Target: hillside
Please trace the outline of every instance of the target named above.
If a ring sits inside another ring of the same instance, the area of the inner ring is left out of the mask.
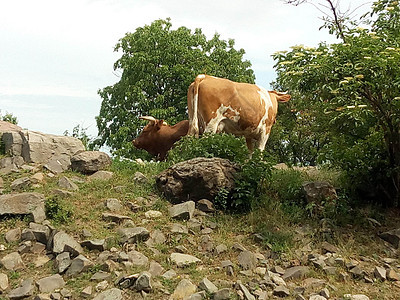
[[[0,224],[1,263],[0,276],[0,299],[181,299],[220,299],[346,299],[400,299],[400,266],[397,249],[377,236],[380,233],[400,227],[398,210],[385,211],[368,208],[332,213],[330,219],[314,210],[309,210],[312,214],[296,211],[300,206],[283,207],[279,199],[269,200],[249,212],[233,214],[218,211],[205,213],[199,210],[185,213],[180,217],[171,217],[170,210],[173,206],[156,190],[154,176],[167,166],[163,163],[143,163],[113,161],[106,178],[98,179],[69,170],[56,175],[38,166],[23,167],[2,177],[2,197],[13,194],[38,193],[45,197],[47,216],[42,225],[34,224],[30,216],[3,215]],[[273,179],[288,178],[296,174],[305,180],[319,179],[332,176],[316,170],[313,174],[288,169],[274,171]],[[188,263],[180,254],[192,255],[193,263]],[[56,244],[69,245],[61,250],[56,250]],[[349,293],[353,298],[343,298]],[[61,239],[59,232],[65,233]]]

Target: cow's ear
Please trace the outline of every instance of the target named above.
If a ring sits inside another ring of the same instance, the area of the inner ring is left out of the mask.
[[[163,124],[165,122],[162,120],[157,120],[155,126],[156,124],[156,129],[159,130]]]

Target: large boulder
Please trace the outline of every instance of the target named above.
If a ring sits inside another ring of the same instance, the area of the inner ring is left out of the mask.
[[[19,193],[15,194],[6,194],[0,196],[0,215],[32,215],[35,223],[42,223],[45,219],[45,198],[43,194],[35,193]]]
[[[307,182],[303,184],[303,188],[305,193],[306,199],[308,203],[312,203],[321,204],[322,201],[333,201],[337,199],[337,194],[335,189],[330,183],[322,181],[317,181],[313,182]]]
[[[111,165],[111,159],[108,154],[98,151],[85,151],[75,155],[71,159],[71,168],[76,171],[80,172],[84,174],[92,174],[100,170],[103,170]]]
[[[234,187],[234,183],[235,175],[238,170],[237,166],[228,160],[219,158],[204,158],[200,157],[179,163],[161,172],[156,178],[157,187],[172,201],[176,203],[190,200],[197,201],[203,199],[214,199],[218,192],[223,188],[229,191]]]

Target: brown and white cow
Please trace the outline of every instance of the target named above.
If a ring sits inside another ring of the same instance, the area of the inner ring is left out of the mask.
[[[254,148],[254,146],[263,151],[271,131],[271,127],[275,122],[278,106],[278,102],[286,102],[290,100],[290,95],[284,93],[273,91],[269,91],[254,84],[242,83],[234,82],[226,79],[205,75],[198,75],[193,83],[189,87],[187,98],[188,102],[189,124],[189,130],[188,135],[193,135],[197,136],[202,133],[213,133],[222,132],[231,133],[238,136],[244,136],[248,147],[251,152]]]
[[[162,120],[158,120],[153,117],[148,116],[144,116],[139,118],[150,121],[144,128],[137,138],[132,141],[134,146],[139,149],[143,149],[162,160],[164,160],[168,151],[172,148],[173,144],[179,140],[183,136],[187,135],[189,124],[189,120],[184,120],[180,122],[173,126],[168,125],[167,123]]]

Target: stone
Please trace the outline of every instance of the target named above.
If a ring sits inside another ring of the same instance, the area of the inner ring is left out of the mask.
[[[378,236],[382,239],[391,244],[394,248],[399,249],[400,247],[400,228],[396,229],[395,229],[379,234]]]
[[[239,289],[243,292],[244,298],[244,299],[249,300],[256,300],[255,296],[250,293],[248,289],[244,285],[240,283],[239,285]]]
[[[175,223],[171,225],[170,231],[173,233],[188,234],[188,230],[187,226],[186,226],[182,224]]]
[[[110,198],[105,200],[104,204],[109,211],[116,212],[121,211],[123,208],[122,204],[120,203],[122,202],[117,199],[113,198]]]
[[[182,279],[178,284],[170,298],[170,300],[180,300],[193,294],[196,292],[196,287],[190,280],[186,279]]]
[[[386,278],[390,281],[400,281],[400,277],[399,274],[392,269],[391,268],[386,271]]]
[[[285,286],[280,286],[280,285],[276,287],[273,291],[273,295],[279,297],[286,297],[290,296],[290,292],[289,291]]]
[[[45,219],[45,205],[44,207],[45,198],[43,194],[32,192],[34,193],[26,193],[6,194],[0,196],[0,215],[32,215],[34,222],[39,223],[43,222]]]
[[[117,288],[112,288],[102,292],[92,299],[95,300],[121,300],[125,299],[123,297],[122,290],[121,290]]]
[[[223,288],[215,292],[212,297],[213,300],[227,300],[231,299],[231,289],[227,288]]]
[[[31,183],[35,184],[39,184],[43,182],[44,180],[44,174],[41,172],[37,172],[39,173],[36,173],[30,177],[30,179]]]
[[[373,272],[376,279],[383,281],[387,280],[386,279],[386,270],[385,268],[376,266],[374,269],[374,272]]]
[[[328,289],[326,288],[325,288],[321,290],[319,294],[327,299],[331,298],[330,297],[330,293]]]
[[[148,272],[154,277],[159,276],[163,273],[164,269],[159,263],[155,261],[151,261],[150,264],[149,270]]]
[[[146,184],[148,181],[147,177],[142,173],[137,171],[137,173],[136,171],[133,178],[134,182],[141,184]]]
[[[202,199],[197,202],[197,209],[198,209],[203,212],[207,213],[211,213],[215,211],[215,209],[212,202],[206,199]]]
[[[126,221],[132,221],[131,217],[114,213],[103,213],[102,215],[102,219],[105,221],[109,222],[113,222],[118,224],[122,223]]]
[[[61,173],[65,171],[70,168],[71,165],[70,156],[64,155],[59,155],[61,156],[50,158],[43,166],[43,167],[52,173],[56,175]]]
[[[179,220],[188,220],[192,218],[195,210],[195,202],[191,201],[186,201],[186,202],[179,204],[177,204],[169,208],[169,214],[171,218]]]
[[[264,278],[265,279],[269,279],[269,277],[272,281],[274,283],[278,286],[286,286],[286,283],[280,275],[269,271],[268,272]]]
[[[72,237],[68,234],[63,231],[58,231],[53,237],[53,244],[52,251],[56,254],[58,254],[64,252],[70,252],[73,257],[83,253],[83,249],[79,243]]]
[[[58,185],[60,188],[72,191],[76,191],[80,189],[79,188],[72,180],[65,176],[61,176],[58,182]]]
[[[21,239],[21,229],[22,228],[18,228],[20,227],[9,230],[5,235],[5,239],[7,242],[8,243],[19,242]]]
[[[35,240],[41,243],[46,244],[48,243],[51,231],[49,227],[45,225],[40,224],[31,222],[29,225],[29,228],[35,238]]]
[[[275,266],[271,268],[271,271],[280,275],[282,275],[286,272],[285,271],[282,267],[278,266]]]
[[[152,210],[145,212],[145,217],[148,219],[156,219],[162,217],[162,213],[159,211]]]
[[[306,198],[308,203],[312,203],[321,204],[322,201],[330,201],[335,200],[337,199],[337,195],[336,191],[332,185],[330,183],[321,181],[318,181],[314,182],[307,182],[303,184],[303,189],[305,192]]]
[[[327,298],[324,298],[326,297],[320,295],[314,294],[315,295],[311,295],[309,299],[310,300],[327,300]]]
[[[25,266],[19,253],[17,252],[13,252],[6,255],[2,258],[0,260],[1,266],[2,264],[4,268],[8,270],[15,271],[19,270],[24,269]]]
[[[68,252],[62,252],[56,256],[55,263],[55,265],[57,272],[61,274],[65,272],[71,264],[72,261],[70,257],[70,253]]]
[[[177,275],[177,273],[173,270],[172,269],[167,271],[162,275],[163,278],[168,279],[174,279]]]
[[[142,272],[134,283],[133,287],[137,292],[143,291],[147,293],[151,292],[152,291],[151,278],[151,274],[148,272]]]
[[[102,281],[106,280],[107,281],[111,279],[112,278],[112,274],[108,273],[109,272],[101,271],[101,270],[92,275],[93,276],[89,279],[92,281]]]
[[[338,271],[336,267],[328,266],[327,266],[323,268],[324,273],[327,275],[336,275]]]
[[[308,267],[306,266],[296,266],[294,267],[293,267],[286,269],[284,274],[282,275],[282,279],[286,281],[287,280],[300,279],[305,277],[310,271]]]
[[[148,259],[145,255],[140,252],[133,250],[134,251],[130,251],[127,253],[129,262],[131,262],[135,267],[143,266],[143,267],[148,265]]]
[[[224,244],[221,244],[215,247],[215,249],[216,253],[219,254],[223,253],[228,251],[228,247]]]
[[[186,201],[188,199],[196,201],[203,199],[213,199],[219,192],[223,188],[229,192],[234,186],[235,175],[238,169],[236,165],[225,159],[217,158],[204,158],[200,157],[179,163],[165,170],[156,176],[156,185],[164,194],[167,198],[176,203]]]
[[[96,284],[95,288],[96,292],[100,292],[106,290],[108,288],[109,284],[107,280],[103,280]]]
[[[114,174],[113,172],[109,171],[100,170],[96,172],[89,176],[88,175],[88,179],[89,181],[98,180],[106,181],[112,179]]]
[[[337,247],[325,241],[321,244],[321,248],[323,251],[323,253],[336,253],[340,250]]]
[[[358,279],[362,279],[365,274],[365,272],[358,266],[356,266],[351,269],[350,269],[349,273],[352,274],[353,278]]]
[[[29,297],[33,295],[34,290],[33,279],[30,278],[28,279],[23,280],[19,287],[12,290],[10,292],[8,295],[9,299],[21,299]]]
[[[37,268],[42,266],[49,262],[51,260],[49,256],[45,255],[40,255],[36,257],[33,262],[34,266]]]
[[[101,252],[105,250],[106,248],[106,240],[104,239],[95,239],[91,240],[86,240],[82,242],[81,241],[81,246],[91,251],[96,250]]]
[[[120,243],[135,243],[139,242],[146,241],[150,238],[150,234],[148,230],[146,228],[142,227],[134,227],[130,228],[119,228],[117,231],[120,237],[119,239]]]
[[[15,180],[11,183],[10,187],[12,191],[21,191],[25,189],[31,185],[31,182],[29,177],[23,177]]]
[[[71,264],[65,273],[68,276],[75,276],[83,272],[86,272],[93,264],[91,261],[81,254],[79,255],[71,261]]]
[[[0,274],[0,294],[6,290],[9,286],[9,282],[7,274],[1,273]]]
[[[156,229],[150,234],[150,238],[145,242],[146,245],[150,247],[154,247],[157,245],[164,244],[167,240],[165,236],[160,230]]]
[[[369,297],[365,295],[361,294],[352,295],[350,294],[346,294],[343,296],[345,300],[369,300]]]
[[[191,255],[184,254],[178,253],[173,253],[170,255],[170,259],[172,263],[179,267],[183,267],[188,266],[192,264],[197,264],[195,263],[201,262],[201,260]]]
[[[84,298],[88,298],[92,295],[93,291],[93,290],[92,286],[88,286],[82,290],[80,295]]]
[[[40,292],[43,293],[50,293],[58,289],[59,289],[63,288],[66,284],[61,275],[57,274],[51,276],[43,278],[37,281],[36,282],[36,286],[37,285]]]
[[[211,294],[215,293],[218,289],[211,281],[206,278],[203,278],[199,284],[199,288],[200,290],[204,290],[206,293]]]
[[[71,166],[72,170],[85,174],[92,174],[100,170],[103,170],[107,168],[112,164],[111,159],[106,153],[98,151],[84,151],[71,157]]]
[[[245,270],[250,270],[254,269],[257,265],[257,258],[255,254],[250,251],[246,250],[247,251],[242,251],[239,255],[237,259],[240,266]]]

